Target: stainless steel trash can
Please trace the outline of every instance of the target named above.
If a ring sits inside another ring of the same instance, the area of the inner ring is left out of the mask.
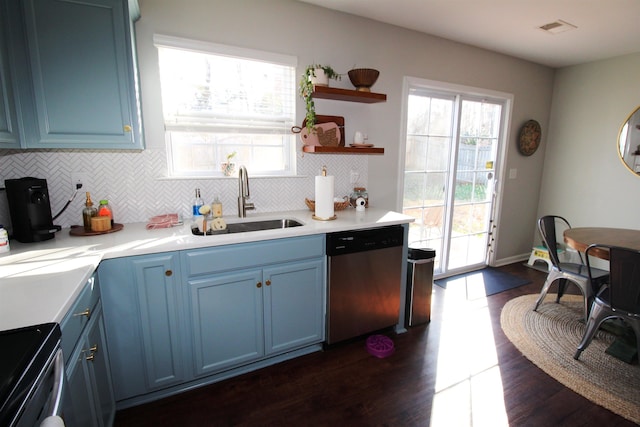
[[[406,326],[414,326],[430,322],[431,308],[431,298],[433,286],[434,261],[436,254],[435,249],[427,248],[415,248],[409,247],[408,251],[407,286],[407,293],[406,298],[407,306],[405,312],[405,322]]]

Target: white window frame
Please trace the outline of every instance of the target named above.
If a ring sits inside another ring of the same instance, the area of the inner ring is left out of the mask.
[[[154,34],[154,45],[158,48],[170,48],[205,54],[223,56],[291,67],[293,71],[291,84],[292,88],[292,114],[290,121],[286,120],[283,129],[289,130],[295,123],[296,85],[297,57],[289,55],[244,48],[158,34]],[[208,125],[192,126],[185,121],[179,124],[173,124],[166,121],[166,117],[163,111],[163,122],[165,126],[165,138],[168,166],[168,174],[170,178],[192,177],[190,178],[219,177],[224,176],[219,166],[213,165],[205,169],[179,170],[174,166],[174,145],[171,140],[172,132],[187,131],[187,132],[216,134],[214,131],[207,129]],[[291,140],[283,145],[284,170],[262,171],[257,175],[270,176],[296,176],[296,139],[294,134],[285,136]],[[246,134],[261,132],[259,126],[252,129],[242,126],[242,120],[239,128]],[[203,150],[211,150],[212,143],[203,142]],[[236,150],[231,143],[228,151],[239,151],[240,144]],[[235,158],[234,162],[244,164],[243,159]],[[220,163],[227,159],[217,158],[215,163]]]

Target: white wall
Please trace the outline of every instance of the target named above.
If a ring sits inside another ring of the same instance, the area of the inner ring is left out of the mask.
[[[544,175],[538,215],[558,214],[567,218],[573,226],[602,226],[618,228],[640,228],[640,177],[633,174],[622,163],[617,152],[617,139],[620,128],[631,112],[640,105],[640,52],[607,60],[561,69],[557,72],[553,98],[553,103],[544,168]]]
[[[162,130],[156,52],[152,45],[152,37],[155,32],[256,49],[261,49],[298,56],[299,75],[307,64],[318,62],[331,65],[340,73],[355,67],[377,68],[381,73],[373,91],[387,94],[388,101],[383,104],[364,105],[321,100],[316,102],[317,113],[345,116],[347,139],[351,138],[355,129],[367,132],[371,142],[386,149],[384,156],[368,156],[368,186],[371,202],[388,209],[400,209],[396,204],[401,121],[403,77],[410,76],[490,89],[514,94],[513,124],[510,130],[507,169],[518,169],[517,179],[507,181],[503,190],[505,207],[499,226],[498,260],[530,251],[531,225],[535,223],[544,152],[544,141],[540,150],[531,157],[520,156],[515,147],[519,126],[527,120],[536,119],[542,124],[544,138],[547,129],[554,73],[552,69],[484,50],[369,20],[290,0],[259,0],[229,1],[193,0],[182,2],[167,0],[141,0],[142,18],[136,27],[142,80],[143,106],[147,144],[151,147],[162,142]],[[335,86],[352,88],[347,76]],[[298,106],[298,117],[305,117],[301,101]]]
[[[372,91],[387,93],[387,103],[371,105],[323,100],[316,101],[317,113],[345,116],[347,139],[358,129],[368,133],[371,142],[386,149],[384,156],[298,155],[298,165],[305,178],[252,180],[252,198],[263,211],[304,208],[304,198],[313,194],[312,177],[323,163],[336,172],[341,191],[348,189],[348,173],[351,166],[361,170],[373,206],[397,210],[398,182],[403,77],[409,76],[511,93],[514,97],[506,170],[517,169],[517,179],[507,180],[502,190],[504,206],[498,225],[497,260],[520,256],[530,251],[531,230],[536,218],[553,87],[554,69],[420,33],[291,0],[140,0],[141,18],[136,24],[146,149],[143,153],[110,153],[79,151],[61,151],[0,154],[0,170],[4,178],[34,175],[45,178],[56,191],[51,194],[54,212],[67,200],[71,172],[96,172],[96,198],[107,196],[112,199],[122,222],[144,221],[152,214],[187,208],[194,186],[203,187],[208,195],[222,194],[226,212],[234,213],[237,184],[232,180],[168,181],[158,179],[166,170],[156,51],[152,42],[154,32],[298,56],[299,74],[310,63],[324,63],[343,73],[354,67],[376,68],[382,72]],[[518,128],[529,119],[540,121],[543,131],[541,148],[533,155],[525,158],[516,151]],[[83,201],[77,199],[59,224],[77,224]],[[297,112],[300,123],[304,115],[303,102],[299,100]],[[346,76],[336,86],[352,88]]]

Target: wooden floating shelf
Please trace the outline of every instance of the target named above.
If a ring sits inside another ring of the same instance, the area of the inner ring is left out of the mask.
[[[326,86],[314,86],[312,97],[316,99],[321,99],[345,101],[371,104],[374,103],[386,102],[387,96],[384,94],[337,88]],[[304,145],[302,151],[306,153],[331,154],[384,154],[384,148],[376,147],[363,148],[339,146],[310,146]]]
[[[304,145],[303,148],[303,152],[308,153],[341,154],[384,154],[384,148],[380,147],[360,148],[355,147],[333,146],[318,146]]]
[[[311,96],[316,99],[324,99],[346,101],[364,103],[375,103],[386,102],[387,96],[384,94],[337,88],[326,86],[314,86],[314,90]]]

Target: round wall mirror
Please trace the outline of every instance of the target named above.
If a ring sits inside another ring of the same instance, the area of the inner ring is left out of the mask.
[[[622,161],[629,170],[636,175],[640,175],[640,107],[638,107],[628,117],[621,127],[618,137],[618,153]]]

